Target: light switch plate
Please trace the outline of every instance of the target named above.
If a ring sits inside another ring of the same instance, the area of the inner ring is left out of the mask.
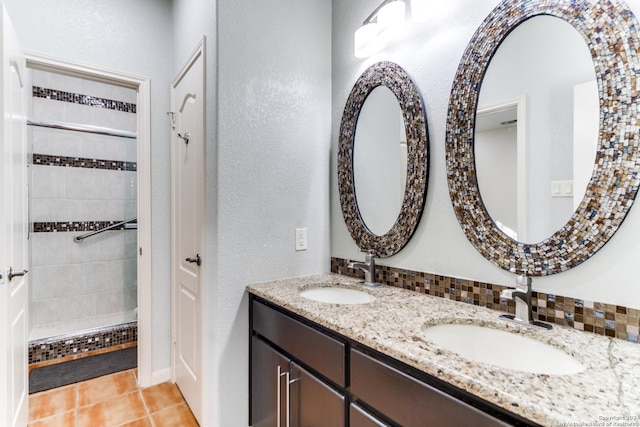
[[[551,197],[573,197],[573,181],[551,181]]]

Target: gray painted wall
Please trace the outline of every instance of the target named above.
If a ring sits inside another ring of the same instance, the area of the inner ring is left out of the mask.
[[[257,2],[246,0],[218,0],[216,11],[212,3],[200,0],[174,2],[174,33],[174,72],[178,70],[202,35],[207,37],[207,224],[206,251],[208,262],[203,294],[206,320],[205,347],[205,394],[208,398],[204,416],[208,426],[247,426],[248,390],[248,308],[245,287],[248,283],[329,271],[329,201],[331,58],[331,3],[323,0],[270,0]],[[294,251],[294,230],[299,227],[308,227],[309,250],[302,252]]]

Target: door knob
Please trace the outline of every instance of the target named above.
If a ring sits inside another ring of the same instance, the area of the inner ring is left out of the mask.
[[[10,266],[7,277],[9,281],[11,281],[13,277],[17,277],[26,275],[29,272],[26,270],[18,271],[14,272]]]
[[[199,267],[201,264],[201,259],[199,254],[198,253],[195,257],[187,258],[184,260],[190,263],[196,263]]]

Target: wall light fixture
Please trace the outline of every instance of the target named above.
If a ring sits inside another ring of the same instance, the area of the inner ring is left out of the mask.
[[[355,56],[359,58],[366,58],[378,52],[384,43],[396,38],[402,30],[405,19],[405,13],[406,6],[404,0],[384,0],[364,21],[361,27],[357,29],[354,36]]]
[[[429,17],[429,7],[433,7],[434,5],[429,3],[439,3],[437,2],[429,2],[426,0],[411,0],[411,14],[413,23],[418,23],[427,21]]]

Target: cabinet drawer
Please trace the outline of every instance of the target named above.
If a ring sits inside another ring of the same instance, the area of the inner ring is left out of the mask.
[[[377,419],[372,415],[367,412],[356,404],[352,403],[350,406],[350,427],[387,427],[389,425]]]
[[[312,368],[340,386],[345,387],[345,348],[344,344],[261,303],[254,300],[252,304],[253,316],[253,330],[294,357]]]
[[[405,427],[432,426],[465,427],[472,426],[476,427],[503,426],[508,425],[486,413],[401,372],[374,359],[356,350],[351,350],[351,391],[360,400],[367,403],[386,416]]]

